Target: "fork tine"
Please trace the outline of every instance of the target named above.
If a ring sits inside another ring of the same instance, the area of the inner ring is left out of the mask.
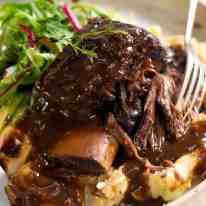
[[[196,102],[197,104],[198,97],[200,97],[202,98],[198,100],[201,101],[204,96],[205,86],[205,71],[200,67],[198,67],[198,69],[200,72],[197,84],[195,88],[193,89],[195,90],[194,95],[192,99],[191,103],[185,115],[184,114],[184,119],[187,118],[187,117],[191,112],[195,106]],[[199,107],[200,104],[201,106],[201,102],[198,103],[198,107]],[[199,109],[199,108],[196,109],[200,110]]]
[[[180,94],[179,95],[178,100],[176,106],[179,110],[180,111],[182,111],[182,103],[186,90],[188,86],[188,83],[190,79],[191,73],[192,75],[193,63],[193,57],[191,52],[190,49],[188,49],[187,56],[186,70],[184,71],[186,71],[183,83]]]
[[[192,92],[194,92],[195,84],[197,83],[198,79],[198,75],[200,74],[200,70],[198,69],[199,65],[197,58],[192,58],[190,59],[194,59],[193,65],[192,63],[191,66],[192,68],[193,66],[191,74],[191,78],[190,80],[192,81],[188,81],[189,87],[188,85],[189,89],[188,87],[186,94],[185,95],[185,99],[183,103],[183,111],[186,108],[189,102],[192,97]]]
[[[183,83],[176,106],[178,110],[182,112],[184,115],[184,120],[190,119],[191,121],[191,115],[192,110],[195,110],[195,108],[200,109],[201,103],[204,97],[204,94],[206,90],[206,70],[200,65],[198,56],[197,56],[195,51],[191,43],[194,23],[197,9],[198,1],[199,0],[190,0],[188,16],[185,35],[185,49],[187,53],[187,59],[186,66],[185,75]]]

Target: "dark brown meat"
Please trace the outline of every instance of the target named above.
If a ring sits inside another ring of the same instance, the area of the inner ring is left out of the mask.
[[[174,81],[171,77],[164,75],[160,74],[156,74],[153,80],[150,91],[149,91],[144,108],[144,114],[134,139],[137,146],[141,149],[147,150],[149,144],[153,151],[162,151],[166,140],[176,140],[184,135],[185,127],[182,116],[175,108],[172,98],[174,96],[175,86]]]
[[[127,134],[121,127],[118,123],[114,116],[110,112],[108,119],[107,124],[106,128],[107,126],[108,133],[116,139],[125,149],[127,153],[128,157],[133,158],[135,158],[140,159],[135,146],[130,138]]]
[[[157,39],[143,29],[118,22],[114,22],[104,18],[94,20],[82,31],[82,47],[87,49],[95,47],[96,57],[92,59],[89,57],[81,54],[77,55],[70,47],[66,47],[53,64],[37,84],[34,90],[33,104],[30,120],[25,119],[31,123],[29,127],[29,132],[32,139],[35,151],[44,152],[56,145],[60,145],[65,135],[81,129],[83,125],[89,129],[94,126],[104,128],[108,113],[113,113],[120,126],[132,137],[138,125],[142,112],[142,106],[144,103],[144,99],[148,92],[153,78],[157,72],[166,70],[166,52]],[[72,145],[67,144],[65,152],[70,158],[72,155]],[[86,152],[86,146],[83,142],[79,141],[79,151],[83,144]],[[82,132],[82,141],[86,138]],[[78,155],[83,159],[88,157],[86,156]],[[101,142],[97,143],[101,146]],[[113,155],[109,160],[113,159]],[[67,143],[71,142],[68,139]],[[111,162],[106,165],[111,165]]]
[[[182,46],[174,45],[175,46],[171,46],[168,50],[168,62],[169,66],[167,71],[167,75],[169,75],[175,82],[174,94],[176,94],[173,97],[175,102],[177,98],[182,85],[182,83],[184,79],[184,74],[186,66],[186,54]]]
[[[133,92],[132,91],[130,95],[130,90],[125,82],[120,82],[122,83],[117,83],[116,88],[116,100],[114,105],[114,109],[113,114],[114,112],[115,117],[119,123],[126,132],[131,135],[134,132],[137,121],[139,121],[141,116],[142,116],[142,103],[139,96]]]
[[[26,165],[18,171],[18,172],[15,176],[11,178],[10,182],[6,189],[8,196],[12,206],[41,206],[45,205],[56,206],[82,206],[82,199],[81,190],[77,183],[78,179],[74,177],[69,177],[67,178],[63,177],[59,180],[46,176],[39,171],[38,172],[37,168],[34,163]]]
[[[116,140],[112,136],[108,135],[104,128],[91,127],[91,124],[90,127],[83,127],[76,130],[72,130],[65,134],[59,142],[51,147],[48,153],[54,157],[58,157],[58,161],[62,163],[62,167],[68,168],[68,170],[73,170],[76,175],[79,171],[82,174],[92,174],[97,175],[102,173],[110,169],[117,152],[118,148],[118,144]],[[78,171],[80,167],[82,170]]]

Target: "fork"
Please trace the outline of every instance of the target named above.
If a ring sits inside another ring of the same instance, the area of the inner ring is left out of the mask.
[[[177,101],[176,107],[181,113],[182,111],[184,115],[184,119],[187,119],[192,116],[190,115],[194,112],[198,112],[202,104],[204,97],[204,96],[206,89],[206,69],[204,64],[200,62],[197,52],[195,50],[192,45],[192,35],[194,23],[198,2],[198,0],[190,0],[189,10],[186,29],[185,36],[185,44],[184,44],[186,52],[187,57],[187,61],[186,66],[185,75],[182,87]]]

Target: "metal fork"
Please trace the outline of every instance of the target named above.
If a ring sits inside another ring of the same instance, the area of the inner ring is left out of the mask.
[[[204,64],[200,62],[197,52],[195,50],[192,45],[192,35],[194,23],[198,2],[198,0],[190,0],[189,11],[186,29],[185,36],[185,48],[187,56],[187,61],[184,81],[178,98],[176,106],[179,111],[183,112],[184,116],[184,120],[191,116],[192,112],[198,112],[202,104],[204,96],[206,89],[206,69]]]

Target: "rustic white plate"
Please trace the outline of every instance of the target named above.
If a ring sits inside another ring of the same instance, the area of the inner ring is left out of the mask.
[[[7,178],[4,173],[2,169],[1,168],[0,166],[0,206],[8,206],[10,205],[8,201],[7,197],[4,191],[5,189],[6,183],[7,185]]]
[[[103,7],[115,10],[123,15],[123,20],[143,27],[147,27],[150,25],[159,25],[162,27],[164,34],[182,34],[184,33],[186,18],[187,16],[188,0],[84,0],[96,4],[98,4]],[[206,180],[188,192],[180,198],[172,203],[168,204],[168,206],[206,206]],[[206,9],[203,5],[199,5],[198,9],[198,13],[195,25],[195,29],[194,34],[197,39],[201,40],[206,41]],[[8,201],[4,192],[4,186],[7,180],[0,168],[0,206],[9,206]],[[206,0],[201,0],[202,1],[206,6]],[[4,1],[0,0],[0,3]],[[9,0],[4,0],[7,2]]]

